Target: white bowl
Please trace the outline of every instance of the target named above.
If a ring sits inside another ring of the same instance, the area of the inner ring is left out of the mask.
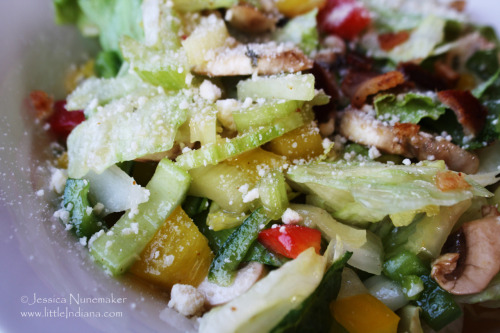
[[[166,307],[166,295],[130,286],[135,283],[129,279],[115,280],[108,277],[90,261],[86,250],[52,218],[54,196],[47,189],[47,170],[38,168],[50,154],[48,136],[38,127],[34,125],[33,116],[28,111],[27,98],[31,90],[38,89],[53,93],[58,98],[63,98],[62,78],[69,64],[82,62],[97,48],[94,42],[82,39],[74,28],[55,26],[53,22],[51,0],[5,0],[0,2],[0,138],[0,174],[2,178],[0,192],[0,291],[0,332],[63,332],[74,331],[97,332],[173,332],[173,328],[160,318],[160,311]],[[500,25],[496,15],[500,12],[500,3],[489,0],[475,0],[470,2],[468,10],[477,21],[495,25],[500,32]],[[122,298],[124,303],[100,304],[74,304],[77,297],[88,298]],[[92,312],[100,318],[65,318],[66,310],[76,316]],[[29,312],[38,312],[46,318],[27,318]],[[106,312],[113,312],[119,318],[103,318]],[[45,192],[43,196],[38,196],[34,193],[43,188]],[[33,304],[36,296],[39,303]]]

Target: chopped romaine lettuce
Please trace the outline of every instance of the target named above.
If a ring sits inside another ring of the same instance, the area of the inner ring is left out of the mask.
[[[483,195],[488,196],[489,192],[483,192],[473,183],[469,188],[443,191],[436,186],[435,179],[437,173],[444,170],[444,164],[437,162],[420,165],[393,165],[374,162],[351,163],[341,162],[322,162],[308,165],[294,167],[288,173],[289,179],[300,185],[307,191],[318,196],[325,201],[328,207],[334,211],[334,217],[345,220],[378,222],[387,215],[412,210],[416,210],[431,205],[450,206],[471,198],[475,195]]]
[[[419,123],[424,118],[438,119],[439,117],[445,113],[445,107],[436,102],[433,97],[417,93],[408,93],[403,95],[394,95],[392,94],[380,95],[375,98],[373,103],[379,119],[393,121],[398,121],[402,123]]]

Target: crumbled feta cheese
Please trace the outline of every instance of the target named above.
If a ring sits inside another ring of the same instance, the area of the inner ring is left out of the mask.
[[[86,215],[91,215],[93,211],[93,208],[89,206],[87,206],[86,209]]]
[[[402,163],[407,166],[410,165],[411,165],[411,163],[410,159],[407,158],[403,160]]]
[[[214,101],[220,98],[222,94],[221,89],[214,84],[210,81],[208,80],[204,80],[199,89],[200,89],[200,96],[205,99],[210,101]]]
[[[204,307],[205,299],[204,295],[200,292],[194,287],[190,285],[179,284],[175,284],[172,288],[171,293],[171,298],[168,304],[168,307],[173,308],[181,314],[185,316],[191,316],[202,313]]]
[[[101,214],[105,207],[104,206],[102,203],[98,202],[93,208],[94,212],[99,215],[100,214]]]
[[[60,209],[56,211],[55,211],[53,215],[56,218],[60,219],[64,224],[68,224],[69,220],[69,211],[68,211],[65,209]]]
[[[251,190],[243,196],[243,202],[246,203],[251,202],[254,200],[258,199],[260,195],[259,196],[259,192],[258,188],[255,188]]]
[[[296,224],[302,221],[303,219],[301,215],[297,212],[291,209],[292,208],[287,208],[283,214],[281,218],[284,224]]]
[[[67,178],[68,178],[66,170],[55,168],[54,167],[51,171],[51,177],[49,187],[50,189],[55,191],[56,193],[61,194],[64,190]]]
[[[44,191],[45,190],[41,189],[37,191],[36,194],[39,198],[40,197],[44,195]]]
[[[87,244],[87,237],[83,237],[79,239],[79,241],[82,246],[86,246]]]
[[[373,146],[369,148],[368,155],[370,159],[375,159],[381,156],[381,154],[378,149],[374,146]]]

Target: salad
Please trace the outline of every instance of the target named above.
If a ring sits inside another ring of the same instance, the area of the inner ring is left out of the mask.
[[[499,308],[500,292],[500,150],[500,43],[492,28],[469,22],[464,1],[344,0],[172,0],[53,0],[57,24],[75,24],[85,36],[98,39],[102,50],[92,59],[71,69],[65,82],[69,96],[56,102],[47,92],[33,91],[30,97],[36,114],[58,141],[50,185],[62,198],[54,217],[87,248],[94,262],[112,277],[129,273],[171,295],[167,307],[193,320],[193,327],[180,329],[204,332],[402,332],[461,331],[466,309]]]

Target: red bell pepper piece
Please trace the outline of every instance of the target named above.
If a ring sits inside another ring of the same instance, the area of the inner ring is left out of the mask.
[[[321,231],[303,226],[293,225],[284,225],[282,226],[263,230],[258,234],[258,239],[265,247],[274,252],[289,258],[296,258],[300,253],[309,248],[313,247],[319,255],[321,244]]]
[[[75,111],[69,111],[65,109],[66,101],[64,100],[59,100],[54,103],[54,111],[48,121],[50,125],[51,129],[58,137],[62,139],[66,139],[67,137],[76,126],[85,120],[84,112],[79,110]]]

